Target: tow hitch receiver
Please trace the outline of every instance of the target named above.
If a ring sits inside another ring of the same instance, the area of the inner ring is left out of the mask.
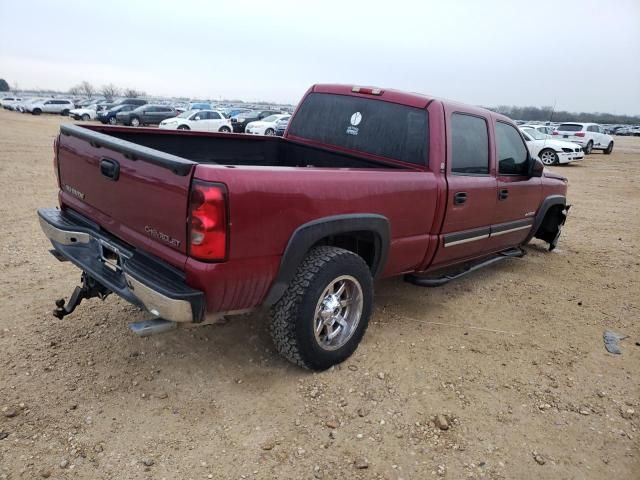
[[[56,307],[53,311],[53,315],[58,318],[61,319],[72,313],[82,300],[97,297],[103,300],[112,292],[93,278],[83,272],[81,278],[81,285],[76,287],[75,288],[68,302],[63,299],[56,300]]]

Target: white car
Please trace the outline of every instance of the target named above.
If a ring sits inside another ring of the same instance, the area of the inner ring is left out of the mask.
[[[550,136],[530,127],[523,127],[519,127],[526,141],[527,146],[532,156],[537,157],[547,166],[559,164],[564,164],[583,159],[585,153],[580,145],[572,142],[557,140]]]
[[[550,126],[542,125],[525,124],[520,126],[522,128],[529,128],[534,129],[539,132],[543,134],[550,135],[552,135],[554,128]]]
[[[604,150],[602,153],[609,154],[613,151],[614,143],[612,135],[604,133],[604,129],[600,125],[593,123],[566,122],[561,124],[553,133],[556,138],[580,144],[588,156],[594,149]]]
[[[186,111],[175,117],[160,121],[159,128],[166,129],[191,130],[196,131],[215,132],[230,133],[232,129],[231,121],[224,116],[221,112],[213,110],[198,110],[194,111]]]
[[[24,113],[25,112],[28,105],[32,104],[41,100],[42,100],[42,98],[36,97],[32,97],[28,98],[24,98],[21,102],[16,102],[13,106],[13,110],[16,111]]]
[[[251,122],[246,126],[245,131],[246,134],[260,135],[264,135],[271,136],[275,135],[276,129],[276,123],[280,120],[287,120],[292,116],[288,114],[274,114],[276,115],[271,115],[261,120]]]
[[[24,99],[17,97],[4,97],[0,102],[0,103],[4,109],[13,110],[15,104],[22,101]]]
[[[83,108],[73,109],[69,111],[69,116],[76,120],[81,120],[85,121],[97,119],[97,105],[91,105],[93,106]]]
[[[37,102],[28,106],[27,110],[33,114],[38,115],[42,113],[52,113],[56,114],[67,115],[75,106],[71,100],[63,99],[46,99],[39,102]]]

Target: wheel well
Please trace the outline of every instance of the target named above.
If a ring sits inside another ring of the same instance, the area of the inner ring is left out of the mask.
[[[325,237],[314,244],[312,248],[320,246],[332,246],[342,248],[352,252],[362,257],[372,271],[373,272],[379,241],[374,233],[370,231],[355,231],[353,232],[346,232]]]

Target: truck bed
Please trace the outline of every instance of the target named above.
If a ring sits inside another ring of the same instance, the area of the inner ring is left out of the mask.
[[[234,166],[291,167],[345,168],[381,168],[398,169],[404,167],[387,162],[373,160],[298,143],[278,137],[257,136],[186,131],[177,131],[146,128],[142,129],[102,126],[76,127],[67,131],[73,135],[80,129],[101,134],[92,137],[98,142],[104,135],[155,150],[197,163]]]

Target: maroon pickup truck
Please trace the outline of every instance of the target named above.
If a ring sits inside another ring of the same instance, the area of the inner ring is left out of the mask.
[[[524,254],[520,247],[535,236],[555,247],[569,207],[566,202],[567,180],[544,169],[540,161],[532,158],[518,129],[508,118],[479,108],[412,93],[341,85],[315,85],[305,94],[283,138],[124,127],[63,125],[55,146],[55,168],[59,184],[59,208],[38,210],[41,226],[52,243],[55,258],[74,263],[82,272],[82,280],[68,301],[58,300],[54,314],[60,318],[70,313],[83,298],[104,297],[113,292],[154,315],[153,319],[130,324],[139,335],[154,333],[186,323],[210,324],[224,315],[242,313],[259,306],[271,307],[271,332],[278,351],[300,366],[320,370],[342,361],[354,352],[366,329],[372,309],[374,279],[403,275],[407,281],[420,286],[437,286],[498,260]]]

